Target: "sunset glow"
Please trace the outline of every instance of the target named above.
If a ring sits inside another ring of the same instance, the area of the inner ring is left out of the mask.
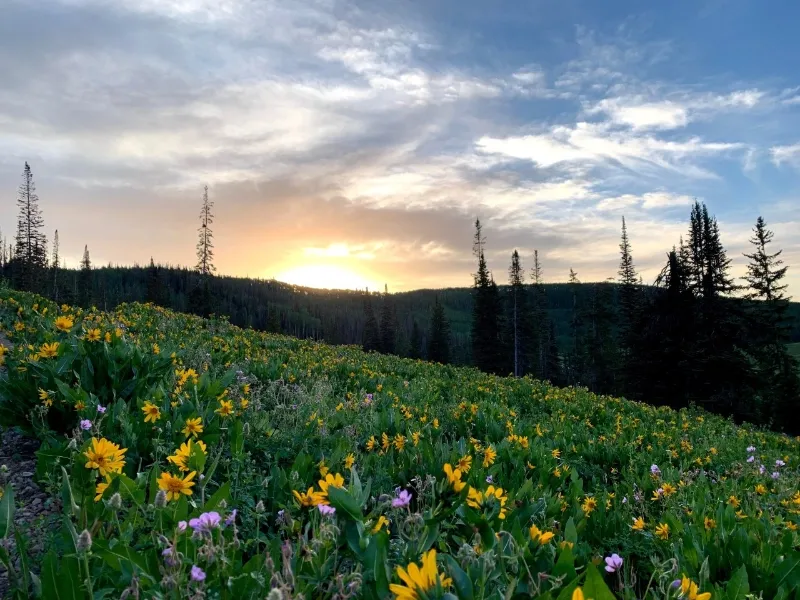
[[[374,290],[378,289],[380,284],[365,277],[354,270],[336,265],[309,264],[291,268],[278,274],[275,278],[280,281],[300,286],[330,289],[367,289]]]

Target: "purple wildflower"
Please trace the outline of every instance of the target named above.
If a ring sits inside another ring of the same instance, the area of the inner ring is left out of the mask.
[[[162,552],[162,556],[164,557],[165,563],[169,567],[173,567],[177,565],[176,554],[174,547],[166,547]]]
[[[760,465],[759,468],[759,473],[763,475],[764,474],[766,470],[764,466],[765,465]]]
[[[752,446],[748,446],[746,450],[747,450],[748,453],[752,453],[756,451],[756,447]]]
[[[194,518],[190,520],[188,524],[196,531],[208,532],[217,527],[218,527],[221,521],[221,517],[218,512],[214,511],[201,514],[199,518]]]
[[[192,581],[201,582],[206,579],[206,575],[204,571],[200,567],[193,565],[191,569],[191,577]]]
[[[605,560],[606,565],[605,570],[610,573],[614,573],[622,567],[623,563],[623,559],[617,553],[613,553],[610,557],[606,557]]]
[[[85,419],[84,419],[80,421],[80,428],[85,431],[87,431],[91,429],[92,428],[92,424],[91,420]]]
[[[661,472],[660,468],[656,464],[652,464],[650,468],[651,474],[658,476],[660,476]]]
[[[750,463],[754,462],[755,458],[755,457],[751,455],[747,458],[747,462]]]
[[[335,514],[337,510],[333,507],[328,505],[324,505],[320,504],[321,505],[318,505],[319,512],[324,516],[331,516]]]
[[[185,532],[187,528],[188,524],[187,521],[183,520],[178,522],[177,528],[179,532]]]
[[[677,579],[672,582],[671,587],[676,589],[681,587],[681,583],[682,583],[680,579]]]
[[[99,404],[97,406],[97,412],[101,414],[103,414],[106,412],[107,408]]]
[[[397,496],[392,501],[392,508],[398,508],[408,506],[411,500],[412,496],[407,490],[403,489],[404,490],[399,491]]]
[[[771,475],[771,477],[775,480],[779,478],[780,477],[780,473],[776,471],[774,471]]]
[[[488,475],[486,478],[486,483],[492,484],[493,482],[493,477],[492,475]]]
[[[783,460],[779,459],[775,462],[776,467],[781,467],[785,466],[786,463]]]
[[[228,526],[234,524],[237,514],[237,509],[233,509],[230,514],[229,514],[225,520],[225,525]]]

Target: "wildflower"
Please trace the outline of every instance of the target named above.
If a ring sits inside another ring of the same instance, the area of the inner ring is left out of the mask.
[[[329,472],[329,470],[326,464],[324,459],[318,463],[318,467],[320,475],[324,478]]]
[[[368,441],[367,440],[366,447],[367,451],[371,452],[372,451],[377,447],[378,443],[376,438],[373,434]]]
[[[534,542],[538,542],[540,545],[544,545],[550,542],[555,534],[552,532],[542,532],[536,525],[532,525],[529,530],[529,534],[531,538]]]
[[[80,428],[85,431],[89,431],[92,427],[92,423],[89,419],[84,419],[80,421]]]
[[[587,516],[591,514],[597,507],[597,500],[593,497],[586,497],[583,502],[581,507],[583,511]]]
[[[86,332],[85,340],[89,342],[96,342],[100,340],[101,336],[100,329],[91,329]]]
[[[727,503],[735,508],[739,508],[740,504],[740,502],[736,496],[735,495],[731,495],[728,500]]]
[[[771,476],[773,480],[777,480],[780,476],[780,473],[776,471],[774,471],[771,475]]]
[[[467,474],[471,470],[472,462],[472,455],[465,455],[460,458],[457,463],[457,467],[463,474]]]
[[[755,486],[755,492],[760,495],[764,495],[767,491],[766,487],[762,484],[759,484]]]
[[[192,494],[192,487],[196,484],[192,481],[197,473],[193,471],[183,478],[171,474],[167,472],[162,472],[158,480],[159,488],[167,492],[167,497],[168,501],[177,500],[181,494],[189,496]]]
[[[202,454],[206,453],[207,448],[205,444],[202,440],[193,441],[189,439],[189,441],[182,443],[178,450],[176,450],[175,454],[167,457],[167,460],[179,468],[180,471],[185,472],[189,471],[188,462],[192,454],[194,447],[199,447]]]
[[[613,573],[617,571],[622,567],[623,563],[623,559],[618,554],[614,553],[609,557],[606,557],[605,560],[606,565],[605,570],[610,573]]]
[[[208,532],[219,527],[221,521],[221,517],[217,511],[209,511],[201,514],[199,517],[191,519],[188,524],[193,530],[207,533]]]
[[[689,600],[710,600],[712,594],[708,592],[702,593],[698,593],[698,585],[694,582],[690,580],[687,576],[683,575],[680,584],[680,591],[681,589],[680,597]]]
[[[317,507],[322,516],[331,516],[335,514],[336,510],[335,508],[326,504],[319,504]]]
[[[99,470],[101,476],[105,477],[110,473],[121,473],[125,463],[123,455],[127,452],[127,449],[120,449],[118,445],[104,438],[98,439],[92,438],[90,447],[83,453],[87,460],[85,464],[86,468]]]
[[[436,550],[432,549],[422,555],[422,563],[421,567],[412,562],[406,568],[396,567],[396,573],[403,584],[391,584],[390,589],[395,595],[398,600],[418,600],[421,596],[420,592],[426,597],[425,592],[435,587],[449,588],[453,581],[439,573],[436,564]]]
[[[144,405],[141,409],[145,416],[144,423],[151,422],[155,423],[161,416],[160,409],[156,405],[149,401],[146,401]]]
[[[746,450],[749,453],[753,453],[756,451],[756,447],[752,446],[748,446]]]
[[[375,525],[372,528],[370,532],[374,534],[377,533],[384,527],[388,527],[389,521],[384,515],[380,515]]]
[[[491,466],[495,461],[497,456],[496,452],[492,446],[487,446],[483,451],[483,460],[482,464],[484,468]]]
[[[705,516],[704,521],[704,528],[708,531],[710,531],[716,528],[716,522],[715,520]]]
[[[492,475],[488,475],[485,479],[486,483],[490,483],[489,484],[493,483],[493,477]]]
[[[641,517],[635,517],[637,518],[633,518],[634,523],[631,527],[632,530],[637,531],[641,531],[645,530],[646,525],[644,519]]]
[[[307,492],[304,493],[293,490],[293,494],[302,507],[309,507],[314,506],[320,504],[321,500],[319,493],[314,491],[313,487],[309,487]]]
[[[551,454],[554,459],[556,459],[560,458],[561,454],[561,452],[558,448],[551,450]]]
[[[185,427],[182,429],[182,433],[188,437],[191,436],[197,437],[199,433],[203,433],[204,427],[203,429],[202,421],[200,417],[186,419],[185,423]]]
[[[349,453],[351,454],[348,454],[344,461],[344,464],[345,468],[349,470],[353,465],[355,461],[355,457],[353,453]]]
[[[54,323],[57,330],[64,332],[69,332],[72,328],[74,326],[74,322],[72,318],[67,316],[60,316],[55,319]]]
[[[56,357],[58,352],[59,344],[57,341],[52,343],[46,343],[42,345],[39,352],[39,357],[47,359]]]
[[[162,489],[157,492],[154,502],[154,506],[160,509],[165,508],[168,502],[166,492]]]
[[[335,475],[327,474],[324,480],[319,480],[318,484],[320,488],[320,492],[318,492],[318,497],[320,500],[317,504],[328,504],[328,490],[330,487],[337,488],[344,488],[344,479],[340,474],[336,473]]]
[[[781,467],[785,466],[786,463],[783,460],[779,459],[775,462],[776,467]]]
[[[110,478],[106,478],[106,480],[101,482],[97,483],[95,493],[94,501],[99,502],[102,498],[106,490],[110,484]]]
[[[489,485],[484,493],[470,487],[467,498],[467,503],[471,508],[480,509],[487,503],[491,504],[497,501],[501,506],[499,517],[501,519],[505,519],[507,510],[504,508],[507,501],[507,496],[502,488]]]
[[[390,446],[390,441],[388,436],[385,432],[381,434],[381,445],[383,452],[388,451],[388,450]]]
[[[191,577],[192,581],[199,582],[203,582],[206,578],[206,574],[199,566],[193,565],[191,569]]]
[[[393,440],[393,444],[395,448],[398,452],[403,452],[406,441],[406,437],[399,433],[395,435]]]
[[[754,462],[755,458],[755,457],[751,455],[747,458],[747,462],[750,463]]]
[[[657,464],[652,464],[650,468],[651,474],[657,476],[661,476],[661,471]]]
[[[122,500],[121,496],[119,492],[115,492],[112,496],[109,501],[110,506],[117,510],[121,509],[122,505]]]
[[[585,600],[585,597],[580,587],[576,587],[571,597],[571,600]]]
[[[101,414],[103,414],[106,412],[107,408],[99,404],[98,404],[96,408],[97,412]]]
[[[456,493],[460,493],[466,485],[466,482],[461,481],[462,472],[458,469],[454,470],[450,464],[446,463],[443,468],[444,471],[448,479],[448,481],[453,488]]]
[[[662,524],[657,525],[655,531],[656,536],[663,540],[668,540],[670,533],[670,529],[669,525],[665,523],[660,523]]]
[[[224,418],[230,416],[233,412],[233,406],[232,401],[223,399],[219,401],[221,406],[215,410],[215,413],[219,415]]]
[[[411,500],[412,496],[407,490],[403,489],[397,495],[392,501],[392,507],[395,508],[405,507],[409,505]]]

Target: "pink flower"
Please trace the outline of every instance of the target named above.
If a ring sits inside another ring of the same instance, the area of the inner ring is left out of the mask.
[[[331,516],[335,514],[337,510],[333,507],[328,505],[324,505],[320,504],[321,505],[318,505],[319,512],[324,516]]]
[[[200,582],[204,581],[206,579],[206,575],[204,571],[200,567],[193,565],[191,569],[191,578],[193,581]]]
[[[623,558],[614,552],[610,557],[606,557],[605,560],[606,565],[605,570],[610,573],[614,573],[622,567],[623,563]]]
[[[398,494],[392,501],[392,508],[398,508],[408,506],[411,500],[412,496],[407,490],[403,489]]]
[[[204,532],[208,532],[217,527],[218,527],[221,521],[221,517],[218,512],[214,511],[201,514],[199,518],[194,518],[190,520],[188,524],[195,530],[198,530]]]
[[[92,427],[92,423],[89,419],[84,419],[80,421],[80,428],[85,431],[90,430]]]

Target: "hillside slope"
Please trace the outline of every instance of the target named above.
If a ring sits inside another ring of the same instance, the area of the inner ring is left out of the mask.
[[[262,333],[143,305],[124,305],[113,313],[85,312],[5,290],[0,293],[0,323],[15,347],[5,358],[8,373],[0,382],[0,424],[20,427],[42,440],[36,475],[49,492],[66,499],[65,541],[27,564],[41,565],[44,597],[81,597],[87,585],[117,595],[133,587],[147,599],[176,587],[213,596],[224,589],[237,598],[263,598],[273,586],[282,597],[330,598],[441,597],[446,592],[461,598],[570,598],[577,586],[595,598],[674,598],[672,581],[684,577],[685,588],[732,600],[745,588],[770,598],[790,598],[799,585],[800,440],[736,426],[713,415],[660,408],[523,379],[497,378],[471,369],[443,366]],[[0,515],[14,505],[13,492],[6,488]],[[613,572],[602,572],[593,565],[605,557]]]

